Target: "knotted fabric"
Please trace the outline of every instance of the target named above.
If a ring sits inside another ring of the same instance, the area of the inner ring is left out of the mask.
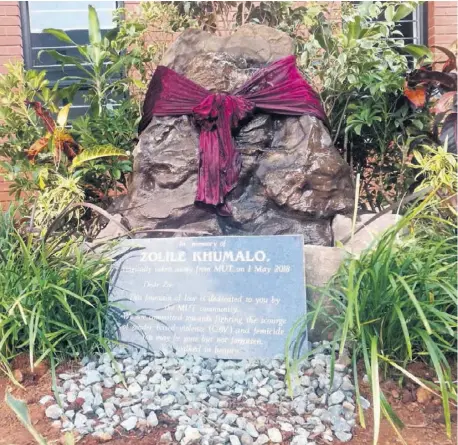
[[[241,167],[241,157],[235,146],[231,132],[256,112],[286,115],[297,115],[310,114],[326,122],[326,117],[318,96],[303,78],[296,66],[295,56],[287,56],[260,69],[244,85],[230,93],[221,92],[215,93],[209,91],[183,76],[164,66],[158,66],[148,87],[143,107],[143,113],[139,128],[139,134],[144,131],[154,116],[191,115],[200,129],[199,152],[199,165],[196,201],[217,207],[221,214],[231,213],[225,203],[225,197],[236,186]]]

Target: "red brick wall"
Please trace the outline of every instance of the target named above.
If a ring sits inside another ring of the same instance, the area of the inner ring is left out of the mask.
[[[448,47],[458,39],[457,32],[458,22],[457,18],[458,14],[458,5],[456,1],[429,1],[427,7],[428,5],[428,45],[432,46],[436,45],[441,46]],[[441,60],[445,57],[439,51],[435,50],[436,55],[439,56],[439,60]]]
[[[17,1],[0,2],[0,74],[5,73],[6,70],[4,65],[9,61],[17,59],[22,59],[23,55],[19,5]],[[9,183],[0,176],[0,208],[5,209],[14,198],[8,194]]]
[[[4,64],[10,60],[24,57],[23,56],[21,31],[19,7],[19,2],[0,2],[0,73],[5,73]]]

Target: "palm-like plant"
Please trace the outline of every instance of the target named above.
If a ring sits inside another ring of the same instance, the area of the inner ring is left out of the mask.
[[[44,32],[49,33],[61,41],[76,47],[81,57],[68,56],[56,50],[42,50],[64,65],[68,64],[73,65],[82,73],[77,76],[65,76],[59,81],[72,80],[78,88],[83,88],[88,91],[86,96],[90,103],[91,110],[97,115],[101,115],[110,98],[120,92],[127,89],[129,79],[115,79],[128,65],[129,57],[115,50],[112,42],[117,33],[116,29],[102,37],[98,16],[94,8],[89,6],[88,14],[89,22],[88,36],[89,40],[89,45],[79,45],[74,42],[65,31],[52,28],[45,29]]]

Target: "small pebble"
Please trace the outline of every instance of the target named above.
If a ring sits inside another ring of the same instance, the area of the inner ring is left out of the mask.
[[[267,432],[269,438],[271,442],[276,443],[281,443],[283,439],[280,430],[276,428],[269,428]]]

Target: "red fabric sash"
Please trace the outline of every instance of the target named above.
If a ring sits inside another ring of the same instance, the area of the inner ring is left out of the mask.
[[[142,119],[139,125],[139,134],[144,131],[154,116],[192,115],[196,123],[200,128],[200,157],[196,201],[216,206],[222,214],[230,212],[225,203],[225,196],[236,186],[241,167],[241,157],[235,146],[231,130],[238,127],[240,122],[249,117],[256,111],[267,113],[286,115],[297,115],[310,114],[326,122],[326,117],[318,96],[303,78],[296,66],[294,56],[288,56],[258,70],[253,77],[242,86],[231,93],[213,93],[165,66],[158,66],[149,85],[144,103]]]

